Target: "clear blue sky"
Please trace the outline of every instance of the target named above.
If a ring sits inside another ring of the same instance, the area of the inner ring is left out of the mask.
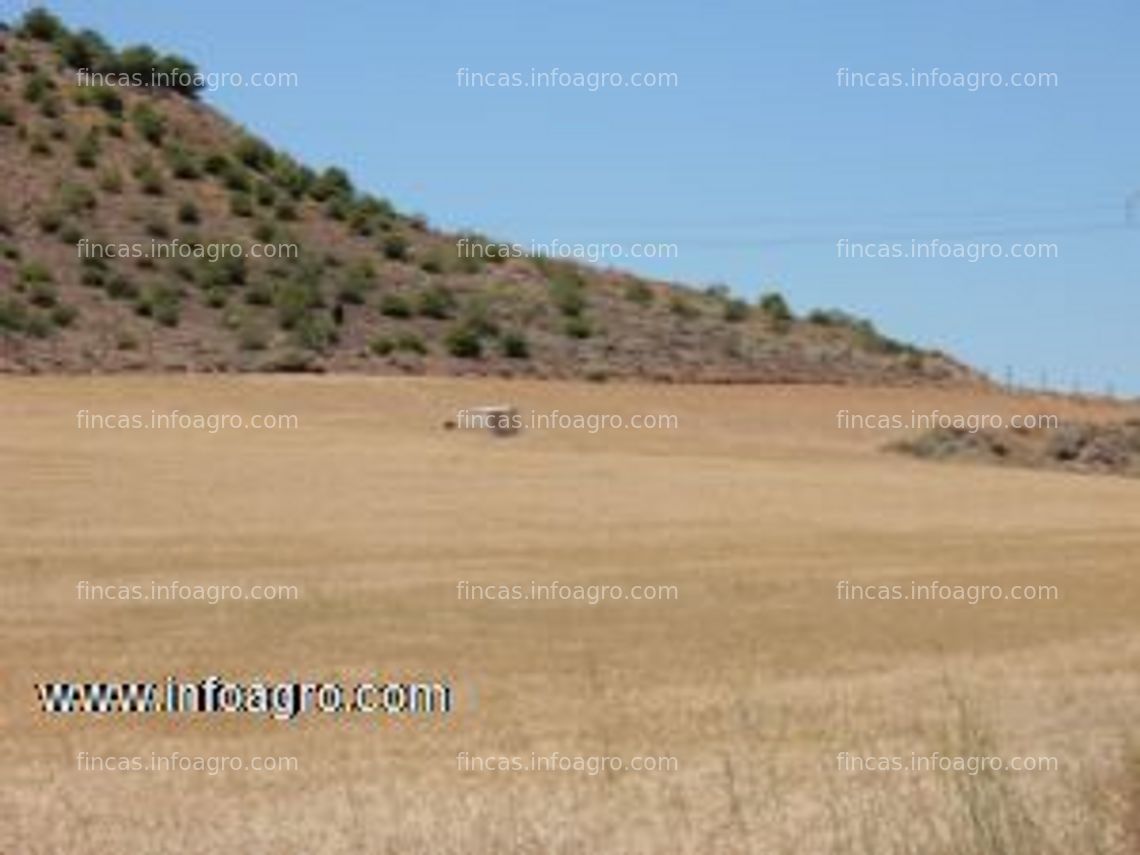
[[[1001,377],[1009,365],[1020,379],[1140,393],[1140,226],[1125,228],[1125,201],[1140,188],[1140,66],[1136,46],[1140,9],[1135,0],[918,3],[908,2],[605,2],[377,3],[372,0],[196,0],[192,4],[135,0],[48,0],[71,26],[94,26],[116,43],[143,41],[187,55],[208,72],[295,72],[298,88],[227,88],[204,99],[313,165],[344,164],[360,185],[445,227],[470,227],[511,241],[675,242],[678,258],[624,264],[644,273],[699,285],[722,281],[746,295],[779,286],[798,310],[833,305],[871,316],[887,333],[952,352]],[[1056,259],[854,259],[837,257],[836,240],[1055,243]],[[476,71],[674,72],[676,89],[460,88],[456,72],[463,67]],[[1056,88],[845,88],[837,85],[838,68],[858,71],[1052,72]],[[23,0],[0,0],[6,12],[31,6]]]

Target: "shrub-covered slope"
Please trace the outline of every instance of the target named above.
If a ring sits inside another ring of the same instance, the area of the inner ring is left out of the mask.
[[[630,377],[683,381],[913,383],[974,381],[975,375],[952,359],[889,340],[867,323],[833,311],[796,319],[777,294],[750,305],[719,288],[702,291],[560,260],[520,256],[479,236],[444,234],[356,187],[341,169],[313,170],[235,125],[198,100],[184,74],[195,70],[189,61],[141,46],[117,50],[89,30],[74,34],[47,13],[33,13],[0,33],[0,371],[107,372],[134,370],[251,371],[281,370],[509,374],[549,377]],[[169,69],[184,72],[166,86],[145,86]]]

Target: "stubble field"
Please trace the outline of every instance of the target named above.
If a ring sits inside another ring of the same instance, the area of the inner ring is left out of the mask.
[[[1052,413],[1118,419],[1124,408],[984,393],[823,387],[716,387],[337,377],[0,379],[0,764],[0,853],[434,852],[1080,853],[1140,851],[1140,778],[1136,750],[1140,666],[1140,481],[914,460],[878,450],[899,432],[839,429],[836,412]],[[311,713],[287,722],[256,714],[45,714],[35,688],[46,681],[161,681],[171,674],[189,680],[447,680],[456,692],[453,713],[417,716]],[[461,408],[503,402],[543,413],[676,416],[675,428],[525,430],[510,439],[441,425]],[[83,599],[78,585],[296,585],[296,599],[223,602]],[[294,430],[92,429],[77,413],[145,415],[177,409],[184,414],[296,415]],[[1054,599],[985,601],[841,600],[836,588],[851,585],[1030,585],[1056,591]],[[1054,757],[1057,768],[1031,772],[851,771],[836,756],[926,756]],[[663,586],[664,599],[617,601],[464,599],[460,585],[532,585]],[[83,759],[174,755],[291,758],[296,767],[274,771],[96,771]],[[472,769],[473,758],[548,757],[654,758],[657,771]]]

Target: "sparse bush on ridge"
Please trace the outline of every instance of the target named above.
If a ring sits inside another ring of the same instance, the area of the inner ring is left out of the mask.
[[[445,344],[449,354],[457,358],[474,359],[482,357],[482,343],[478,332],[466,323],[461,323],[451,329],[445,337]]]
[[[335,197],[351,199],[353,191],[353,185],[346,172],[338,167],[328,167],[312,183],[309,189],[309,194],[315,201],[323,202]]]
[[[592,326],[586,318],[579,315],[566,318],[563,326],[563,330],[566,335],[572,338],[579,339],[585,339],[590,338],[593,334],[593,330]]]
[[[738,298],[727,300],[724,306],[724,320],[734,323],[743,321],[747,319],[749,315],[749,306],[747,302]]]
[[[254,186],[254,195],[258,204],[264,207],[268,207],[272,206],[276,203],[277,195],[276,191],[272,185],[263,179],[259,179]]]
[[[628,285],[624,292],[626,299],[639,305],[645,306],[651,304],[654,299],[654,292],[647,284],[640,280],[635,280]]]
[[[369,348],[371,352],[378,356],[388,356],[395,348],[395,344],[392,339],[386,336],[379,336],[373,338],[369,343]]]
[[[100,176],[99,182],[100,189],[106,192],[114,194],[120,194],[123,189],[123,182],[121,174],[115,168],[110,168],[103,171]]]
[[[409,245],[407,239],[402,235],[394,233],[387,236],[382,243],[382,252],[387,259],[397,261],[405,261],[408,257],[408,251]]]
[[[54,81],[42,72],[37,71],[26,80],[23,89],[23,96],[25,101],[31,104],[41,104],[55,87]]]
[[[421,292],[418,299],[417,312],[420,316],[441,320],[451,317],[455,304],[455,297],[449,289],[441,285],[433,285]]]
[[[164,155],[172,175],[176,178],[182,180],[196,180],[201,177],[201,171],[194,157],[180,144],[176,143],[164,148]]]
[[[297,218],[297,212],[294,204],[286,200],[282,200],[277,203],[274,213],[278,220],[285,222],[295,221]]]
[[[587,306],[584,281],[581,275],[576,271],[564,271],[555,275],[550,282],[549,288],[554,302],[562,314],[568,317],[576,317],[582,314]]]
[[[110,86],[100,85],[86,89],[92,102],[106,113],[113,117],[121,117],[124,109],[123,100],[117,91]],[[121,132],[116,135],[121,136]]]
[[[412,309],[408,301],[403,295],[394,293],[386,293],[381,298],[379,305],[379,310],[383,316],[401,319],[409,318],[412,314]]]
[[[59,194],[61,208],[67,213],[75,215],[81,215],[95,210],[98,202],[96,194],[86,185],[78,182],[67,182],[61,186]]]
[[[687,319],[697,317],[700,313],[699,309],[688,299],[684,295],[675,293],[670,298],[669,307],[672,314],[678,317]]]
[[[196,224],[200,222],[200,215],[199,210],[195,203],[189,200],[185,200],[180,203],[177,214],[179,222],[185,224]]]
[[[156,108],[146,102],[138,104],[131,112],[131,120],[133,126],[143,139],[155,146],[161,146],[166,132],[166,119]]]
[[[395,340],[395,349],[402,352],[408,352],[423,355],[428,353],[428,347],[421,336],[413,332],[405,332],[398,335]]]
[[[133,167],[133,174],[143,193],[158,196],[163,195],[165,191],[165,185],[161,174],[150,157],[144,157],[137,160]]]
[[[76,165],[84,169],[92,169],[96,168],[100,151],[100,147],[97,135],[92,130],[78,139],[74,149],[74,153]]]
[[[146,317],[150,317],[161,325],[171,327],[179,325],[181,311],[180,297],[176,289],[160,284],[155,284],[147,287],[139,297],[136,303],[136,313]]]
[[[42,7],[35,7],[26,13],[16,31],[18,35],[23,37],[46,42],[53,42],[65,35],[67,31],[61,20]]]
[[[14,297],[9,296],[0,300],[0,331],[7,332],[21,332],[25,330],[29,313],[26,304]]]
[[[271,172],[276,164],[276,153],[270,145],[261,139],[245,133],[238,141],[234,147],[234,154],[238,161],[255,171],[264,173]]]
[[[794,316],[783,296],[777,292],[766,292],[759,297],[758,304],[759,308],[769,319],[778,323],[784,323],[792,321]]]
[[[446,264],[442,254],[438,248],[434,247],[425,254],[419,265],[424,272],[431,274],[440,274],[446,272]]]
[[[37,215],[37,223],[41,231],[46,234],[53,234],[57,232],[62,225],[63,221],[62,217],[58,211],[49,209],[41,212]]]
[[[318,352],[322,352],[337,341],[337,333],[334,324],[324,312],[309,312],[300,317],[292,329],[293,340],[300,346],[307,350]]]
[[[500,345],[503,356],[512,359],[525,359],[529,358],[530,354],[529,344],[524,334],[518,331],[513,330],[504,333],[500,340]]]
[[[254,216],[254,207],[253,202],[250,196],[244,193],[237,192],[230,195],[230,210],[236,216],[243,218],[248,218]]]

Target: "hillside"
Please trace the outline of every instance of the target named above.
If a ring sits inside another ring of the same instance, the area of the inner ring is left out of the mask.
[[[167,67],[194,68],[190,62],[140,47],[116,50],[92,32],[72,33],[50,15],[35,13],[0,33],[0,350],[0,372],[281,371],[524,375],[535,377],[638,378],[667,381],[870,383],[894,385],[973,382],[977,375],[941,353],[924,351],[882,336],[870,323],[833,310],[796,318],[776,293],[751,306],[721,287],[702,291],[561,260],[521,256],[480,236],[446,234],[356,188],[342,169],[313,170],[242,129],[199,101],[191,85],[172,89],[123,84],[129,74]],[[276,246],[277,258],[253,257]]]

